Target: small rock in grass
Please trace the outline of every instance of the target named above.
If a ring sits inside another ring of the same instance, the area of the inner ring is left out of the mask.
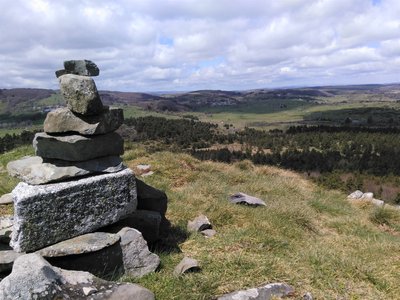
[[[374,196],[374,194],[370,192],[366,193],[364,193],[361,198],[363,200],[372,201]]]
[[[246,290],[242,290],[227,294],[216,299],[219,300],[269,300],[276,299],[273,297],[286,297],[294,295],[294,288],[291,286],[284,283],[272,283],[261,287],[248,289]]]
[[[174,271],[174,275],[178,276],[189,272],[197,272],[201,270],[197,260],[188,257],[184,257],[179,264],[175,267]]]
[[[206,216],[202,215],[200,215],[193,220],[188,222],[187,229],[190,232],[199,232],[208,229],[212,229],[212,226],[209,220]]]
[[[0,198],[0,205],[7,204],[11,204],[13,203],[12,194],[10,193],[9,193],[2,195]]]
[[[385,204],[385,202],[383,200],[373,199],[372,198],[371,203],[374,204],[376,206],[384,206]]]
[[[96,288],[92,287],[83,287],[83,289],[82,289],[85,296],[88,296],[93,294],[97,292],[98,290]]]
[[[239,192],[234,194],[229,197],[229,201],[232,203],[237,204],[242,204],[252,206],[266,206],[265,202],[262,200],[256,197],[251,196],[244,193]]]
[[[358,199],[362,198],[364,193],[362,191],[358,190],[356,190],[356,191],[352,193],[347,196],[348,199]]]
[[[311,293],[309,292],[308,292],[304,294],[302,298],[302,300],[313,300],[314,299]]]
[[[214,237],[212,236],[216,235],[216,231],[212,229],[207,229],[200,232],[200,233],[206,237]]]

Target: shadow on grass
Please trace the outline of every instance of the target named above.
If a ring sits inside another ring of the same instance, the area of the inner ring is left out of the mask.
[[[179,246],[179,244],[185,241],[189,236],[189,232],[181,226],[173,225],[170,224],[163,234],[165,236],[161,240],[149,245],[150,251],[158,253],[164,253],[168,254],[175,253],[180,253],[182,252]]]

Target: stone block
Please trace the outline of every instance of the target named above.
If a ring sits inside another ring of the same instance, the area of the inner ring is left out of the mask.
[[[101,114],[92,116],[85,116],[76,114],[67,108],[60,108],[48,113],[44,122],[44,131],[47,133],[62,133],[73,132],[85,135],[91,135],[104,134],[115,131],[120,127],[124,120],[122,108],[106,108]]]
[[[14,207],[14,221],[11,245],[17,252],[30,252],[73,237],[94,231],[99,228],[116,222],[135,211],[137,205],[136,184],[134,174],[129,168],[116,173],[94,176],[73,181],[35,186],[20,182],[13,191]]]
[[[42,157],[36,156],[28,156],[15,161],[12,161],[7,165],[7,169],[10,175],[16,177],[25,182],[34,185],[68,180],[72,178],[81,177],[86,175],[104,173],[112,173],[120,171],[125,168],[121,158],[117,156],[111,156],[103,157],[81,162],[75,162],[52,159],[47,159],[44,161]]]
[[[87,76],[98,76],[100,71],[99,70],[99,69],[95,63],[89,60],[67,60],[69,61],[64,61],[64,67],[67,72],[78,75]]]
[[[155,211],[159,212],[164,217],[167,210],[167,201],[168,203],[167,195],[162,191],[148,185],[142,181],[138,179],[136,179],[138,199],[138,210],[146,210]]]
[[[52,136],[43,132],[36,134],[33,141],[33,145],[36,155],[45,158],[49,158],[70,161],[85,161],[101,157],[122,155],[124,151],[123,144],[123,140],[120,135],[114,132],[103,135],[91,136],[90,137],[78,135],[64,135]]]

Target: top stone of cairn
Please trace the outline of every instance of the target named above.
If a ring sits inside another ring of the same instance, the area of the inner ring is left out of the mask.
[[[66,60],[68,61],[64,61],[64,68],[66,72],[67,73],[84,76],[98,76],[99,74],[99,69],[95,63],[89,60]]]

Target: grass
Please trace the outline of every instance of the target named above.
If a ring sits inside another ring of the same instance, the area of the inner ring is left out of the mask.
[[[211,299],[217,295],[274,282],[285,282],[295,286],[297,299],[306,292],[311,292],[316,299],[399,299],[400,287],[399,259],[400,241],[400,212],[387,208],[376,208],[369,204],[348,202],[344,194],[334,190],[326,190],[313,184],[294,172],[266,166],[258,167],[247,161],[230,164],[198,161],[189,155],[167,152],[148,153],[142,145],[127,144],[123,160],[132,168],[139,164],[150,164],[155,173],[151,176],[143,178],[147,183],[165,191],[169,198],[167,217],[172,222],[172,229],[168,237],[152,249],[161,257],[161,267],[159,271],[138,279],[123,277],[122,281],[135,282],[153,291],[158,299]],[[186,230],[186,223],[200,214],[206,214],[218,234],[210,239],[197,234],[189,234]],[[255,208],[230,204],[227,200],[228,195],[240,191],[266,200],[267,206]],[[173,269],[185,255],[197,259],[202,267],[201,272],[177,277],[173,276]],[[30,153],[30,147],[23,147],[0,156],[0,165],[4,167],[8,161]],[[2,180],[8,176],[2,174]]]
[[[256,167],[247,161],[229,165],[211,162],[201,162],[189,156],[164,152],[148,154],[140,146],[126,152],[125,159],[131,167],[141,163],[152,164],[155,175],[145,178],[146,182],[165,191],[169,197],[168,217],[175,228],[174,232],[185,233],[187,221],[201,214],[207,215],[217,232],[215,237],[207,239],[198,234],[191,234],[185,239],[171,234],[165,243],[176,243],[181,252],[172,247],[166,247],[175,251],[168,251],[157,248],[163,264],[160,271],[137,280],[128,277],[124,280],[136,282],[155,292],[157,299],[210,299],[214,296],[239,289],[252,287],[272,282],[286,282],[296,287],[297,297],[309,290],[317,299],[398,299],[400,275],[398,271],[398,252],[400,248],[400,220],[396,216],[400,212],[378,213],[372,205],[353,205],[348,202],[345,195],[337,191],[324,190],[307,181],[297,174],[272,167]],[[239,191],[260,197],[268,203],[266,208],[255,208],[231,205],[226,196]],[[178,278],[172,275],[173,268],[185,255],[198,259],[203,271]],[[371,216],[378,215],[379,222]]]

